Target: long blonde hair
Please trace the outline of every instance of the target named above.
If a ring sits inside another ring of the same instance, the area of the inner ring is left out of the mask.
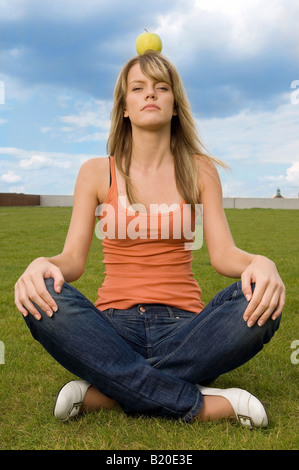
[[[126,182],[126,188],[128,199],[131,204],[135,202],[134,190],[129,175],[132,147],[132,133],[130,120],[124,116],[127,88],[127,77],[132,66],[139,62],[142,73],[153,81],[168,83],[172,87],[175,103],[176,115],[172,117],[170,146],[174,159],[175,176],[178,190],[186,202],[192,205],[200,203],[200,196],[198,186],[198,165],[197,161],[198,156],[203,156],[213,164],[223,164],[207,153],[198,135],[184,87],[176,68],[163,56],[159,52],[149,51],[143,55],[132,58],[123,68],[119,75],[114,92],[114,103],[111,115],[111,127],[107,145],[107,152],[115,158],[116,165]]]

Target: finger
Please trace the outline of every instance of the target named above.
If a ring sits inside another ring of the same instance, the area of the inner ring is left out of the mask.
[[[19,299],[19,288],[17,284],[15,286],[15,304],[18,310],[24,317],[28,316],[28,312],[24,307]]]
[[[23,305],[21,300],[20,297],[21,297],[20,293],[19,280],[15,285],[15,304],[20,313],[25,317],[28,316],[28,312]]]
[[[251,299],[243,315],[244,320],[247,321],[253,314],[260,305],[260,304],[265,292],[265,287],[262,286],[258,284],[255,287],[255,289]]]
[[[263,325],[273,313],[279,304],[280,298],[280,288],[278,291],[275,286],[268,285],[268,286],[260,300],[253,298],[251,302],[256,306],[255,309],[247,320],[247,324],[249,327],[253,326],[257,321],[260,327]]]
[[[52,312],[57,312],[58,308],[57,304],[54,299],[50,294],[46,287],[45,283],[44,278],[37,278],[35,281],[35,289],[39,296],[39,297],[38,301],[43,303],[43,309],[41,303],[38,303],[39,307],[41,307],[44,312],[48,311],[48,313]],[[36,300],[35,303],[37,303]]]
[[[60,293],[63,285],[65,281],[62,275],[61,274],[59,275],[58,273],[58,276],[54,278],[54,290],[58,293]]]
[[[285,296],[286,294],[284,285],[283,284],[282,290],[279,301],[279,303],[276,309],[273,313],[271,317],[274,321],[275,320],[281,315],[283,308],[285,304]]]
[[[279,294],[277,291],[273,296],[269,305],[269,306],[264,312],[257,320],[258,325],[261,326],[265,324],[265,323],[273,313],[276,309],[279,303]]]
[[[41,317],[40,314],[37,310],[29,300],[25,293],[23,288],[22,287],[22,283],[19,281],[18,285],[16,285],[15,290],[15,304],[20,312],[24,317],[27,317],[30,312],[38,321]]]
[[[49,306],[39,295],[34,285],[31,281],[27,280],[25,285],[22,279],[19,285],[19,299],[22,304],[28,311],[30,313],[37,319],[41,318],[40,312],[37,310],[36,306],[40,308],[43,311],[50,317],[53,315],[53,310]]]
[[[251,274],[246,272],[244,272],[241,277],[242,289],[242,291],[247,301],[250,301],[252,297],[252,291],[251,282],[252,284]]]
[[[244,313],[243,317],[249,327],[253,326],[256,322],[269,308],[270,303],[272,299],[273,294],[263,286],[259,285],[260,286],[256,286],[254,291],[253,296],[247,308]],[[273,312],[273,308],[272,310],[271,314]]]
[[[53,278],[54,282],[54,290],[59,294],[65,281],[60,269],[54,265],[52,265],[50,269],[47,272],[45,276],[45,278]]]
[[[23,307],[27,310],[27,315],[23,315],[26,316],[28,316],[28,311],[36,320],[40,320],[42,318],[40,313],[35,307],[29,299],[25,299],[22,303]]]

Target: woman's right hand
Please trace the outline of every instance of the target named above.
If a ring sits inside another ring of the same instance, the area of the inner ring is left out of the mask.
[[[60,269],[45,258],[37,258],[30,264],[15,284],[15,304],[17,308],[24,317],[28,316],[28,312],[34,316],[37,320],[41,320],[41,315],[34,305],[33,302],[50,317],[57,311],[58,307],[55,301],[49,293],[45,284],[44,279],[49,278],[54,278],[54,288],[57,293],[59,293],[64,283],[64,278]]]

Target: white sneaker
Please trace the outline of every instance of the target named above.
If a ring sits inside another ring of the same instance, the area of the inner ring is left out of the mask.
[[[256,397],[245,390],[236,388],[222,389],[204,387],[199,385],[197,385],[202,395],[211,395],[224,397],[229,401],[239,422],[244,426],[251,428],[258,427],[266,427],[268,424],[268,419],[266,411],[263,405]]]
[[[88,388],[91,387],[89,383],[83,380],[77,380],[75,381],[71,381],[64,385],[61,389],[57,396],[56,401],[53,412],[54,416],[63,422],[78,415],[85,396]]]

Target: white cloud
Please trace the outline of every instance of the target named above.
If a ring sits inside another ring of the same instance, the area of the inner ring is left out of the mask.
[[[217,118],[197,120],[199,131],[202,136],[204,142],[210,151],[217,157],[228,161],[235,160],[250,160],[254,163],[270,163],[268,164],[291,163],[296,162],[299,158],[299,107],[290,103],[288,95],[281,101],[285,102],[274,111],[264,111],[250,112],[245,110],[238,114],[224,118]]]
[[[160,15],[157,30],[172,57],[186,59],[187,55],[196,60],[196,51],[213,48],[218,44],[220,50],[229,49],[241,55],[252,56],[275,40],[283,47],[296,48],[297,44],[291,41],[293,32],[298,38],[297,27],[297,20],[299,12],[299,5],[297,0],[272,0],[269,4],[268,0],[212,0],[197,0],[189,2],[182,1],[174,3],[174,7],[168,15]]]
[[[21,177],[12,171],[12,170],[8,170],[7,173],[4,174],[0,176],[0,181],[6,183],[10,184],[11,183],[15,183],[21,180]]]
[[[290,197],[298,197],[299,193],[299,159],[295,162],[288,168],[287,168],[284,174],[272,175],[267,175],[259,178],[260,182],[265,182],[269,184],[271,188],[275,189],[279,185],[282,190],[283,196]]]
[[[78,108],[78,113],[59,117],[60,121],[69,125],[72,125],[79,128],[94,127],[108,130],[110,127],[110,118],[109,118],[112,106],[111,101],[97,100],[92,100],[83,104],[82,102],[76,104],[76,108]]]
[[[74,154],[70,153],[60,152],[38,152],[35,150],[27,150],[19,148],[13,147],[0,147],[0,155],[9,155],[19,159],[23,158],[24,159],[29,158],[29,159],[36,155],[47,157],[51,159],[67,159],[70,161],[74,160],[83,161],[87,158],[99,157],[101,155],[91,155],[83,153]]]
[[[37,15],[40,17],[46,16],[48,18],[52,18],[63,17],[69,19],[79,20],[83,17],[88,17],[93,16],[101,11],[105,7],[105,3],[110,3],[109,0],[101,0],[100,4],[92,0],[70,0],[48,1],[45,5],[38,0],[1,0],[1,16],[6,19],[11,20],[19,20],[31,14]]]
[[[107,141],[108,136],[108,132],[104,133],[105,132],[94,132],[96,133],[88,134],[78,138],[74,137],[73,136],[72,141],[81,143],[84,142],[89,142],[96,141],[100,142]]]
[[[298,161],[294,163],[291,167],[287,169],[286,180],[292,183],[296,183],[298,186],[298,190],[299,188],[299,159]]]
[[[62,168],[66,169],[71,167],[71,162],[67,160],[63,160],[55,158],[52,157],[44,154],[45,155],[33,155],[30,157],[25,159],[21,159],[19,163],[20,168],[28,170],[34,169],[38,169],[48,167],[55,167]]]
[[[34,170],[47,170],[52,169],[57,175],[57,168],[68,170],[69,169],[76,169],[75,171],[79,169],[80,165],[90,158],[101,157],[100,155],[86,154],[82,153],[76,154],[57,152],[39,152],[11,147],[0,147],[0,155],[10,156],[14,158],[14,160],[3,160],[7,165],[14,166],[18,169],[27,171]],[[6,174],[10,174],[9,170]]]
[[[12,192],[14,187],[15,191],[33,194],[73,194],[76,180],[80,166],[86,161],[92,158],[101,157],[101,155],[82,153],[77,154],[58,152],[38,152],[34,150],[26,150],[14,147],[0,147],[0,154],[1,168],[3,173],[0,177],[1,189],[2,192]],[[22,180],[22,186],[12,185]]]
[[[59,120],[68,126],[62,126],[59,130],[64,133],[68,133],[68,141],[81,143],[95,141],[105,141],[107,140],[110,127],[110,115],[112,107],[112,102],[108,100],[94,100],[90,99],[86,102],[77,102],[74,106],[78,113],[68,114],[70,115],[59,116]],[[98,129],[96,132],[86,132],[87,128]]]
[[[21,9],[22,4],[16,0],[2,0],[1,5],[1,17],[7,20],[17,19],[21,19],[23,15],[22,7]]]

